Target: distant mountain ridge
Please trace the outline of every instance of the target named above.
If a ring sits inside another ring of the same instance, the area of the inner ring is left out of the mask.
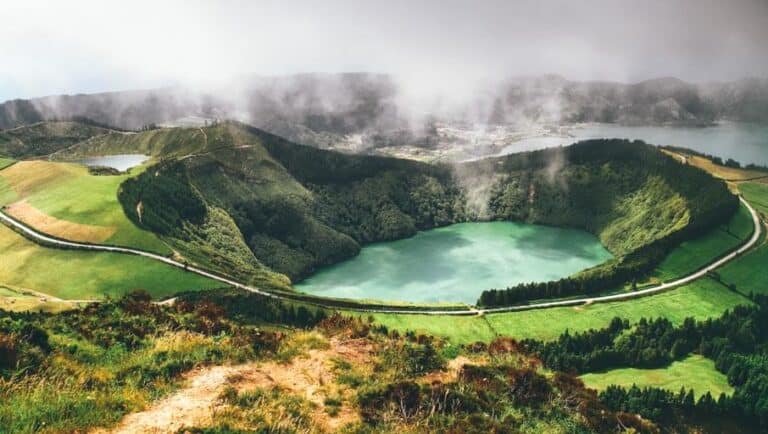
[[[251,78],[226,91],[195,92],[178,88],[57,96],[10,101],[0,104],[0,130],[52,119],[86,118],[100,124],[135,130],[151,124],[168,124],[184,118],[209,119],[237,119],[297,142],[322,147],[342,138],[362,134],[371,146],[407,144],[428,145],[436,134],[434,123],[504,124],[527,123],[558,124],[598,122],[632,125],[707,125],[720,120],[768,123],[768,79],[750,78],[731,82],[694,84],[674,78],[661,78],[630,84],[611,82],[579,82],[552,75],[509,79],[483,87],[467,101],[429,113],[416,115],[403,98],[396,78],[387,75],[363,73],[311,74]]]

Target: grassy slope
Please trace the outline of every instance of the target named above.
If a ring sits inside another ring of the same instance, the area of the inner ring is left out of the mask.
[[[710,160],[704,157],[698,156],[692,156],[688,158],[689,164],[699,167],[716,177],[728,180],[737,181],[761,177],[766,175],[766,173],[761,171],[756,171],[739,168],[734,168],[715,164]]]
[[[768,184],[752,182],[747,182],[739,184],[739,190],[748,201],[759,211],[764,214],[768,214]]]
[[[651,275],[651,281],[664,281],[685,275],[702,267],[736,247],[748,239],[752,232],[752,221],[748,210],[742,205],[729,222],[695,239],[683,242],[671,252]]]
[[[5,206],[3,205],[9,204],[18,200],[18,195],[6,180],[0,175],[0,206]]]
[[[487,315],[483,317],[465,317],[457,318],[444,316],[379,314],[372,316],[379,322],[389,327],[400,330],[412,330],[446,337],[457,343],[468,343],[480,340],[489,341],[495,334],[511,336],[518,339],[531,338],[547,340],[555,339],[567,329],[574,332],[607,326],[613,317],[625,318],[633,322],[643,318],[665,317],[676,323],[680,323],[687,317],[703,319],[719,316],[724,311],[737,305],[751,303],[745,298],[732,292],[712,280],[705,279],[671,291],[648,297],[620,302],[600,303],[576,308],[566,307]]]
[[[216,146],[217,144],[213,139],[209,141],[207,135],[199,128],[171,128],[167,129],[160,129],[139,133],[125,133],[115,132],[94,138],[62,151],[55,156],[59,159],[77,159],[87,156],[93,156],[132,153],[141,153],[149,155],[179,156],[202,151],[207,145]]]
[[[0,172],[0,205],[6,205],[17,200],[26,199],[30,205],[42,212],[59,219],[83,224],[112,227],[117,230],[106,242],[110,244],[129,246],[164,254],[169,254],[170,250],[156,235],[140,229],[126,217],[117,199],[117,192],[120,185],[125,179],[140,172],[144,168],[133,168],[131,175],[107,176],[90,175],[86,167],[74,164],[37,161],[22,161]]]
[[[477,316],[456,316],[410,315],[386,314],[374,314],[370,315],[379,323],[401,332],[411,331],[444,337],[457,344],[464,344],[482,341],[488,342],[494,339],[496,335],[493,330],[485,319]]]
[[[768,243],[763,245],[745,255],[738,260],[731,263],[719,270],[719,275],[724,282],[730,285],[735,285],[735,289],[740,292],[748,295],[749,293],[760,294],[768,294],[768,252]]]
[[[682,387],[693,389],[696,396],[700,396],[709,391],[716,398],[722,393],[729,395],[734,391],[728,383],[726,376],[715,369],[713,361],[698,355],[693,355],[685,359],[674,362],[668,367],[657,369],[622,368],[599,373],[591,373],[580,376],[588,387],[601,390],[612,384],[629,387],[635,384],[640,387],[657,387],[676,392]]]
[[[7,167],[15,162],[15,160],[9,158],[5,158],[0,156],[0,170],[1,170]]]
[[[0,283],[13,287],[29,288],[65,299],[92,299],[107,296],[116,297],[135,288],[147,289],[154,297],[164,297],[181,291],[219,288],[222,284],[155,261],[137,256],[99,252],[91,252],[55,249],[42,247],[22,237],[5,226],[0,225],[0,255],[2,262],[0,269]]]
[[[722,280],[726,283],[735,286],[736,290],[743,293],[768,294],[768,274],[765,270],[768,263],[768,245],[764,239],[762,245],[735,261],[728,264],[719,271]],[[739,184],[739,189],[743,195],[757,210],[765,215],[768,211],[768,184],[747,182]]]
[[[492,315],[487,318],[498,333],[518,337],[531,337],[541,339],[554,339],[566,329],[573,331],[583,331],[588,329],[605,327],[612,318],[617,316],[635,322],[642,318],[665,317],[675,323],[681,323],[686,317],[693,317],[697,319],[704,319],[718,316],[728,309],[740,304],[750,303],[747,299],[730,291],[713,281],[705,279],[671,291],[647,297],[621,302],[599,303],[579,308],[561,308],[527,311],[518,316],[511,314]]]

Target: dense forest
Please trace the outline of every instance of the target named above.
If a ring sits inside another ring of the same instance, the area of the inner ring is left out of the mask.
[[[162,161],[142,174],[124,183],[118,195],[126,213],[139,225],[170,238],[183,252],[193,238],[198,249],[207,247],[215,257],[224,258],[227,242],[208,241],[216,231],[199,229],[204,225],[222,225],[210,216],[232,221],[242,236],[231,242],[248,246],[253,270],[271,269],[298,281],[323,266],[352,257],[366,243],[410,237],[417,231],[464,221],[509,220],[580,228],[596,234],[614,256],[612,260],[566,279],[485,292],[478,303],[485,306],[507,305],[538,298],[559,297],[606,290],[633,279],[655,266],[672,246],[728,219],[739,205],[736,197],[729,193],[725,185],[696,168],[680,164],[647,144],[620,140],[592,140],[561,148],[530,152],[450,166],[380,157],[349,155],[298,145],[246,125],[226,123],[203,130],[181,130],[165,145],[154,139],[150,148]],[[234,263],[232,254],[217,263]],[[141,133],[129,140],[144,140]],[[162,133],[148,132],[153,138]]]

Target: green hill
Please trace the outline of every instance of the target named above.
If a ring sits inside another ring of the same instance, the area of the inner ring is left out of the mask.
[[[581,228],[596,234],[617,259],[584,273],[590,278],[626,278],[632,274],[650,270],[671,247],[730,218],[739,203],[723,184],[696,168],[682,165],[647,144],[620,140],[591,140],[563,148],[531,152],[453,166],[424,164],[408,160],[337,153],[295,144],[253,128],[233,122],[204,128],[162,130],[130,135],[106,135],[67,150],[69,154],[149,152],[162,162],[124,183],[118,195],[126,213],[135,223],[173,240],[181,252],[192,255],[203,246],[224,264],[239,257],[228,252],[230,243],[243,241],[260,264],[298,280],[318,268],[354,256],[365,243],[409,237],[418,230],[471,220],[513,220]],[[226,242],[215,228],[229,218],[237,230]]]

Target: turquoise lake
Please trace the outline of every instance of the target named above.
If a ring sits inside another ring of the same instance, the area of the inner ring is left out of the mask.
[[[488,222],[484,223],[463,223],[421,232],[408,239],[377,243],[364,247],[358,256],[346,261],[323,269],[295,286],[299,291],[328,297],[428,303],[447,302],[462,302],[474,305],[483,289],[502,288],[524,282],[558,279],[598,264],[612,257],[594,235],[578,230],[508,222]]]

